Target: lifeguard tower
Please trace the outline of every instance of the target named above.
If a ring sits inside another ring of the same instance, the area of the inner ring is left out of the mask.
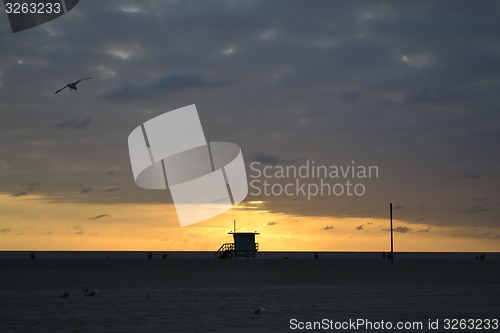
[[[214,254],[215,258],[220,259],[226,259],[233,258],[244,257],[248,259],[251,257],[255,259],[256,252],[258,251],[258,243],[255,242],[255,236],[260,234],[257,232],[236,232],[236,227],[235,229],[227,234],[233,234],[234,243],[228,243],[222,244],[218,251]]]

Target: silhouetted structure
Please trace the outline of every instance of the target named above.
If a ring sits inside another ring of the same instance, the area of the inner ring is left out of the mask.
[[[389,256],[388,259],[390,259],[392,264],[394,261],[394,255],[393,236],[393,210],[392,203],[390,203],[390,225],[391,251]]]
[[[256,232],[228,232],[233,235],[234,243],[226,243],[221,246],[218,251],[214,254],[215,258],[220,259],[224,259],[242,257],[246,257],[247,259],[251,257],[255,258],[256,253],[258,250],[258,243],[255,242],[255,235],[260,234]]]

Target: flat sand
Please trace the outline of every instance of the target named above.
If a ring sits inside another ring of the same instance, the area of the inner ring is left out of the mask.
[[[337,321],[355,320],[362,318],[374,321],[421,321],[427,324],[428,320],[483,318],[500,318],[500,260],[401,260],[392,264],[386,260],[210,260],[70,259],[54,259],[28,260],[0,259],[0,332],[288,332],[292,318],[305,322],[326,319]],[[96,297],[86,297],[81,293],[82,288],[99,289]],[[250,312],[264,304],[268,310],[260,316],[251,316]],[[66,290],[71,290],[71,296],[65,299],[57,297]],[[405,331],[432,332],[426,329]],[[460,333],[468,330],[453,330]]]

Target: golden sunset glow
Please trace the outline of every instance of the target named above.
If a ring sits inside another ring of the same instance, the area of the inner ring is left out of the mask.
[[[389,219],[316,217],[271,213],[262,208],[263,201],[251,201],[212,219],[187,227],[179,227],[174,207],[170,204],[99,204],[55,203],[42,196],[33,195],[18,197],[2,195],[0,199],[3,208],[0,238],[3,250],[96,250],[173,251],[216,251],[222,243],[232,242],[232,237],[227,233],[233,229],[233,220],[236,220],[237,231],[258,231],[257,241],[261,251],[389,251]],[[480,236],[499,231],[492,228],[438,228],[423,224],[409,223],[395,218],[395,250],[400,251],[500,251],[500,246],[495,239],[486,239]]]

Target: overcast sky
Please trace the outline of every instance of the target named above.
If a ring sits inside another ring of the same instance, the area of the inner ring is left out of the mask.
[[[231,141],[241,146],[247,167],[255,161],[270,165],[300,165],[308,160],[324,165],[377,165],[380,177],[366,181],[366,194],[361,197],[317,197],[310,200],[303,197],[247,197],[247,201],[262,200],[270,212],[309,216],[338,217],[361,213],[363,217],[385,218],[388,211],[361,212],[384,209],[393,201],[396,215],[409,223],[425,223],[429,226],[493,227],[487,238],[500,237],[500,93],[500,2],[494,1],[82,1],[67,14],[44,25],[12,34],[6,13],[0,13],[0,191],[13,200],[35,195],[55,203],[104,203],[155,204],[172,201],[167,191],[146,191],[135,186],[130,167],[127,143],[129,133],[146,120],[179,107],[196,104],[208,141]],[[86,76],[94,78],[80,83],[76,92],[66,89],[54,96],[57,89]]]

